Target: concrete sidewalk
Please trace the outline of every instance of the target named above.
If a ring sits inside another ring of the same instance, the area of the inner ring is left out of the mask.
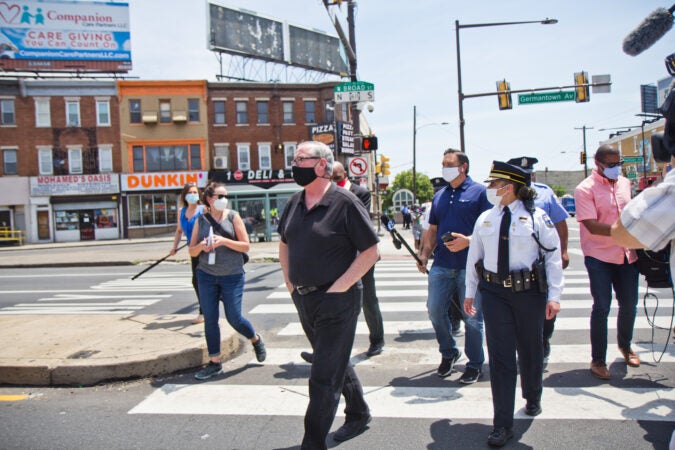
[[[208,361],[203,325],[191,325],[194,315],[8,315],[0,314],[0,342],[6,343],[0,349],[0,385],[65,385],[88,386],[108,381],[167,375],[177,371],[197,368]],[[174,239],[172,235],[144,239],[42,244],[33,244],[16,247],[0,247],[0,269],[11,269],[51,267],[82,267],[118,265],[137,265],[139,272],[154,262],[168,255]],[[248,342],[221,319],[222,358],[225,362],[241,351],[252,351]],[[252,243],[249,255],[252,262],[278,261],[278,241]],[[380,252],[383,259],[404,258],[414,265],[414,260],[404,247],[396,250],[389,233],[380,237]],[[187,249],[183,249],[176,255],[165,260],[162,264],[176,263],[189,264]],[[399,230],[404,239],[413,247],[411,230]]]

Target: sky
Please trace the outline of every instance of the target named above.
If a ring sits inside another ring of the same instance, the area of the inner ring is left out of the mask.
[[[656,9],[671,4],[650,0],[563,0],[461,1],[441,0],[420,0],[416,2],[393,0],[362,0],[356,5],[356,51],[358,59],[358,79],[375,84],[374,111],[366,117],[379,142],[379,153],[389,157],[393,175],[413,167],[413,106],[417,107],[416,170],[433,178],[441,175],[442,152],[448,147],[459,148],[459,126],[455,23],[468,24],[558,19],[557,25],[528,24],[460,29],[461,74],[464,95],[495,91],[495,82],[506,78],[513,90],[574,85],[574,72],[586,71],[590,75],[611,75],[611,94],[592,94],[589,103],[561,102],[520,106],[514,93],[512,110],[499,111],[496,96],[464,99],[465,143],[471,166],[470,175],[481,182],[487,175],[492,161],[528,155],[540,159],[535,170],[583,170],[578,153],[583,150],[583,130],[577,129],[586,126],[586,145],[590,160],[599,143],[611,133],[600,129],[640,125],[640,85],[653,84],[668,76],[663,59],[675,51],[675,31],[671,30],[655,44],[635,58],[622,53],[623,39]],[[197,0],[129,0],[130,11],[133,69],[128,75],[146,80],[179,79],[204,79],[215,82],[220,69],[216,55],[207,48],[206,1]],[[321,0],[213,0],[219,5],[247,10],[296,25],[337,35]],[[340,14],[345,30],[347,9],[344,1]]]

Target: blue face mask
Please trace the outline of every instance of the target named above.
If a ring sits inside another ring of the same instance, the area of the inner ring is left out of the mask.
[[[194,193],[190,193],[185,196],[186,202],[190,204],[194,204],[199,202],[199,195]]]
[[[621,166],[617,166],[613,167],[605,167],[603,170],[603,175],[607,178],[611,180],[617,180],[619,176],[621,173]]]

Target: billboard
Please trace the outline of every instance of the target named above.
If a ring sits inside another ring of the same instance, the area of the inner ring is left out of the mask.
[[[0,69],[10,71],[71,71],[126,72],[132,69],[131,60],[129,10],[128,3],[114,3],[48,0],[16,0],[0,2]]]
[[[348,72],[348,67],[340,53],[340,39],[322,32],[291,25],[280,20],[263,17],[254,12],[231,8],[208,2],[208,49],[280,63],[287,64],[333,74],[343,75]]]

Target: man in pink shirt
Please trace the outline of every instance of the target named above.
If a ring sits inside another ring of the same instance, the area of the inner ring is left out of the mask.
[[[621,166],[623,162],[619,150],[613,145],[604,145],[599,147],[595,154],[596,167],[590,176],[581,182],[575,189],[576,218],[580,225],[580,239],[585,263],[589,276],[591,293],[593,300],[590,328],[592,352],[591,373],[599,378],[606,380],[611,376],[606,364],[607,340],[607,320],[611,306],[613,288],[619,304],[619,311],[617,321],[617,343],[627,365],[638,368],[640,360],[631,348],[638,296],[638,273],[635,263],[637,258],[635,252],[615,244],[610,236],[611,226],[620,216],[621,212],[630,199],[630,181],[621,175]]]

